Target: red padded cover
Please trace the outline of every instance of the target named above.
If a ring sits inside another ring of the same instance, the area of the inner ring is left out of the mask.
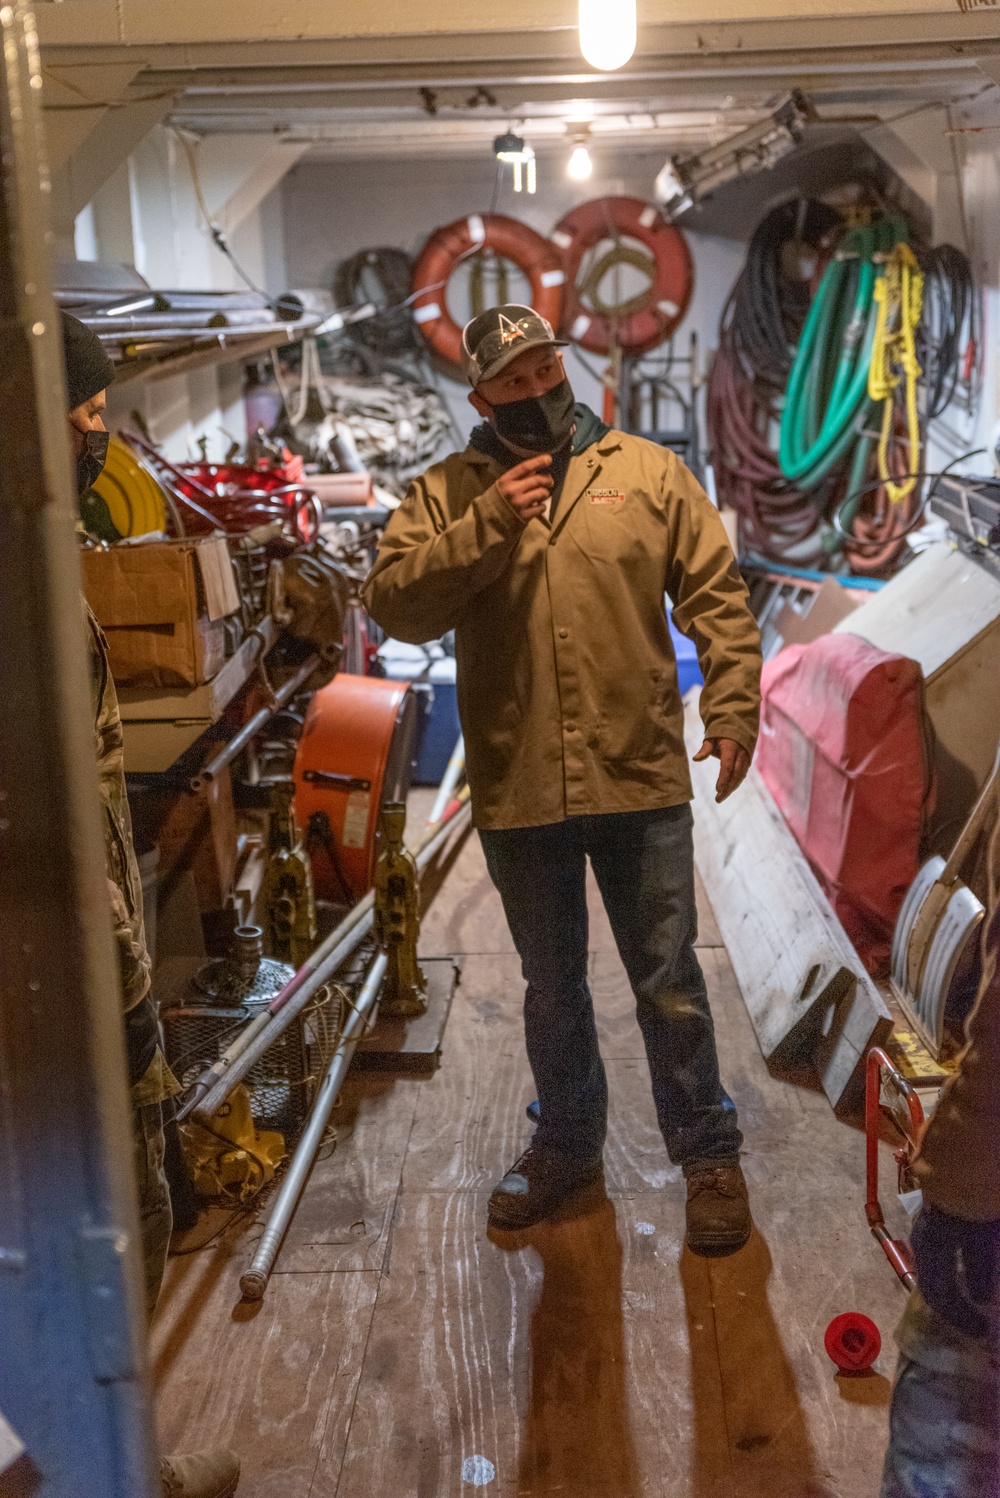
[[[756,760],[760,773],[868,970],[875,974],[887,969],[894,924],[905,893],[918,870],[925,821],[934,801],[922,672],[915,660],[881,651],[854,634],[826,635],[804,646],[789,646],[764,667],[762,721]]]

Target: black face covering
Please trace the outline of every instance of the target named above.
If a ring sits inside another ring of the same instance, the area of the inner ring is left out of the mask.
[[[574,395],[568,380],[564,379],[543,395],[497,405],[492,408],[493,424],[500,437],[514,446],[538,453],[556,451],[570,438],[574,424]]]
[[[103,469],[107,458],[110,434],[106,431],[90,430],[84,434],[84,450],[76,459],[76,467],[78,495],[83,495],[96,481]]]

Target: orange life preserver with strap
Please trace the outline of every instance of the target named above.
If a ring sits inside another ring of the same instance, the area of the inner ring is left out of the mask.
[[[550,237],[563,256],[566,278],[562,331],[569,339],[596,354],[607,354],[615,346],[630,356],[645,353],[667,339],[685,314],[693,291],[694,273],[690,250],[682,232],[664,219],[657,206],[632,197],[607,197],[586,202],[564,216]],[[618,259],[637,265],[647,257],[617,243],[623,238],[638,241],[649,251],[651,285],[641,293],[616,307],[605,305],[599,297],[599,283]],[[616,244],[590,268],[582,286],[577,283],[584,256],[604,240],[614,240]],[[589,307],[583,300],[589,291]]]
[[[560,323],[566,274],[562,257],[551,242],[522,222],[500,214],[473,214],[436,230],[426,242],[418,257],[413,276],[413,317],[427,341],[442,356],[460,367],[462,330],[449,313],[447,305],[447,284],[458,263],[485,248],[514,263],[531,282],[531,307],[555,327]]]

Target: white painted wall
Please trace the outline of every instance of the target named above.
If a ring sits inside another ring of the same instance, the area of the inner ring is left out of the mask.
[[[176,131],[157,125],[76,220],[77,257],[131,263],[156,289],[240,289],[244,284],[233,266],[214,244],[197,201],[188,158]],[[214,138],[197,147],[196,165],[209,212],[228,228],[228,239],[233,254],[254,284],[274,294],[287,289],[281,197],[271,184],[285,168],[278,148],[265,137]],[[109,425],[126,425],[137,410],[168,457],[176,460],[197,456],[199,439],[207,438],[209,455],[220,458],[233,440],[244,442],[247,436],[242,395],[242,369],[238,366],[220,366],[164,379],[112,387],[108,397]]]
[[[958,472],[989,474],[1000,471],[995,451],[1000,435],[1000,204],[1000,134],[995,128],[1000,115],[1000,90],[994,88],[983,94],[975,104],[954,113],[950,127],[960,130],[971,127],[973,133],[948,136],[949,154],[952,141],[958,159],[961,203],[956,195],[954,172],[950,174],[945,198],[935,216],[935,236],[940,241],[950,241],[968,252],[981,290],[981,354],[982,384],[978,408],[972,416],[953,406],[933,427],[928,453],[928,468],[933,472],[971,449],[984,448],[988,451],[955,465]],[[939,114],[936,127],[943,134],[949,123]]]
[[[472,213],[495,211],[521,219],[546,236],[565,213],[581,202],[608,194],[651,198],[653,181],[663,162],[663,152],[603,153],[593,146],[594,174],[586,183],[575,183],[565,176],[567,152],[538,157],[538,194],[513,193],[509,168],[505,169],[499,195],[495,163],[491,155],[411,159],[324,160],[303,159],[285,177],[281,190],[284,207],[285,253],[290,285],[331,287],[337,263],[361,249],[384,245],[400,247],[415,255],[434,229]],[[695,266],[695,289],[689,313],[675,335],[677,351],[686,353],[691,330],[697,331],[703,362],[715,344],[720,312],[742,264],[745,248],[741,242],[693,234],[690,239]],[[602,391],[573,348],[567,353],[567,368],[579,398],[601,411]],[[467,434],[477,419],[468,404],[465,384],[442,379],[444,392],[460,429]],[[449,304],[458,322],[470,315],[461,274],[453,278]],[[527,296],[526,283],[511,283],[510,294]],[[603,368],[605,361],[586,355],[589,366]]]

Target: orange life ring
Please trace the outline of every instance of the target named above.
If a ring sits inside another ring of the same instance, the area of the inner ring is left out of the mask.
[[[693,291],[694,273],[690,250],[682,232],[664,219],[656,206],[632,197],[607,197],[586,202],[567,214],[552,232],[551,239],[562,254],[567,275],[562,328],[564,335],[593,353],[606,354],[616,345],[629,355],[639,355],[657,346],[671,335],[686,311]],[[584,305],[576,280],[585,254],[606,239],[620,236],[640,241],[651,253],[655,269],[654,279],[635,307],[621,318]]]
[[[524,223],[501,214],[473,215],[436,230],[425,243],[416,263],[413,280],[413,316],[424,337],[439,354],[460,367],[462,330],[449,313],[447,305],[447,283],[459,262],[485,247],[515,264],[530,279],[532,308],[557,328],[561,317],[566,273],[561,255],[548,240]]]
[[[296,753],[294,769],[296,817],[309,845],[317,896],[339,902],[359,900],[373,886],[379,811],[383,802],[405,800],[409,785],[418,710],[417,699],[408,683],[341,673],[312,697]],[[317,812],[326,816],[326,824],[312,820]]]

